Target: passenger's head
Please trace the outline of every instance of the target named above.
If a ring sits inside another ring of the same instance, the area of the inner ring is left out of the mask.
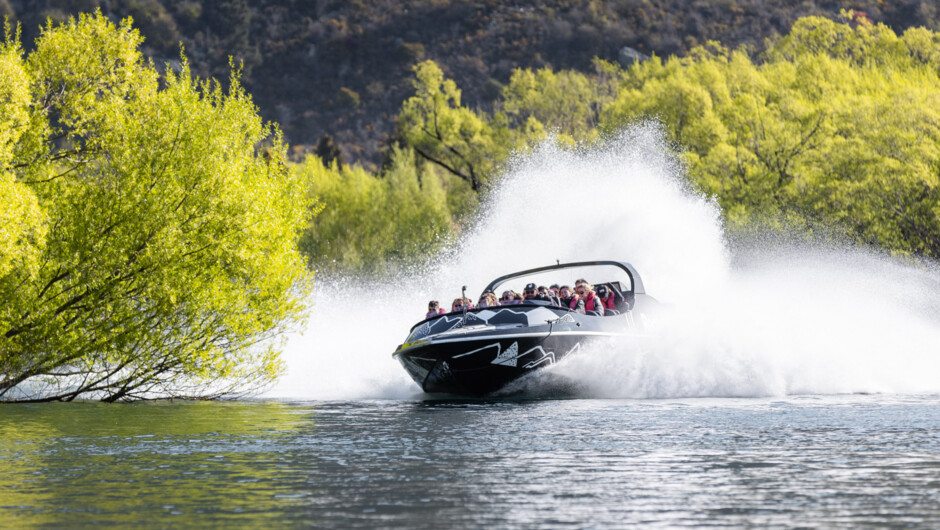
[[[515,300],[520,301],[524,299],[523,295],[514,291],[512,291],[513,296]]]
[[[537,290],[535,283],[530,283],[525,286],[525,288],[523,293],[526,299],[535,297]]]
[[[596,290],[596,294],[600,297],[602,298],[606,298],[608,297],[610,293],[607,287],[608,286],[601,284],[603,285],[598,286]]]
[[[465,305],[464,300],[466,299],[460,298],[455,298],[452,304],[452,311],[462,311]]]
[[[549,288],[549,290],[553,293],[557,294],[558,293],[560,288],[558,284],[552,284]]]
[[[571,296],[572,292],[570,286],[566,285],[563,286],[559,288],[559,296],[563,298],[567,298]]]
[[[575,292],[580,296],[583,296],[589,293],[593,292],[593,286],[582,280],[578,280],[582,282],[576,286]]]
[[[478,303],[478,307],[494,307],[499,305],[499,302],[495,295],[491,292],[486,292],[481,295]]]
[[[581,278],[583,279],[580,279],[576,280],[575,284],[575,288],[576,288],[583,284],[587,283],[585,279]]]
[[[429,302],[428,309],[429,312],[434,312],[438,310],[439,308],[439,302],[435,300],[433,300]]]

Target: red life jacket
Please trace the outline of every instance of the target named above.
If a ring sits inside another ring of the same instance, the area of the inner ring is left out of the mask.
[[[580,298],[576,295],[572,295],[570,298],[569,307],[572,311],[573,310],[577,309],[578,303]]]
[[[603,307],[598,301],[599,299],[593,291],[587,294],[585,302],[585,311],[595,311],[599,312],[603,314]]]
[[[606,299],[604,298],[601,299],[605,308],[605,309],[616,310],[615,298],[613,294],[610,294]]]

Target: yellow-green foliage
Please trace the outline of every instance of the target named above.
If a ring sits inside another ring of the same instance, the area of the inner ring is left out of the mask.
[[[0,45],[0,279],[17,267],[27,275],[32,275],[38,266],[39,248],[44,241],[46,228],[45,219],[35,196],[29,187],[17,181],[13,172],[14,150],[21,137],[29,126],[29,109],[31,104],[30,79],[22,59],[21,50],[7,28],[6,43]]]
[[[502,108],[515,132],[523,134],[515,143],[516,147],[522,147],[542,138],[547,128],[560,139],[570,143],[595,139],[597,135],[598,115],[600,108],[612,99],[615,89],[615,78],[606,74],[612,72],[613,65],[597,60],[595,62],[599,75],[592,77],[582,73],[570,70],[555,72],[545,67],[534,72],[530,69],[520,69],[513,72],[509,84],[503,88]]]
[[[439,67],[432,61],[426,61],[415,66],[415,95],[403,103],[399,117],[399,130],[403,138],[421,156],[468,182],[475,191],[481,190],[486,181],[492,174],[497,161],[504,159],[512,146],[508,144],[505,127],[496,127],[484,116],[462,106],[460,101],[461,93],[454,81],[445,78]]]
[[[321,270],[374,270],[391,262],[420,259],[446,242],[453,235],[453,224],[441,180],[433,171],[416,169],[413,151],[395,148],[390,167],[384,174],[376,176],[359,167],[326,167],[318,157],[308,157],[297,169],[306,181],[311,182],[310,194],[318,199],[322,212],[314,219],[301,240],[300,247],[310,260],[311,267]]]
[[[899,37],[885,26],[862,23],[854,27],[811,16],[798,21],[787,36],[772,44],[761,61],[754,63],[745,50],[730,51],[716,44],[697,49],[686,58],[655,59],[629,68],[616,100],[604,110],[604,127],[612,130],[638,118],[660,118],[670,135],[683,149],[693,178],[704,191],[717,197],[732,224],[745,223],[757,216],[791,215],[834,223],[852,230],[860,239],[897,251],[940,257],[940,38],[929,30],[913,29]]]
[[[193,80],[184,60],[182,71],[161,73],[141,59],[138,49],[141,39],[128,20],[116,27],[99,13],[45,28],[25,66],[30,92],[26,101],[29,125],[14,143],[13,185],[32,192],[49,226],[38,269],[14,267],[0,282],[0,397],[17,398],[8,391],[20,381],[41,375],[47,383],[66,371],[82,376],[79,392],[52,382],[38,397],[75,398],[79,393],[99,391],[105,399],[119,399],[153,392],[167,396],[207,391],[198,385],[232,377],[264,382],[280,370],[276,344],[256,346],[302,316],[308,276],[295,242],[310,218],[305,186],[295,173],[288,171],[279,132],[263,125],[252,102],[233,74],[229,91]],[[6,75],[0,83],[9,92]]]

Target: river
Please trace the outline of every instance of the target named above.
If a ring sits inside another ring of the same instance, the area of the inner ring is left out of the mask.
[[[656,126],[633,127],[606,148],[578,152],[547,146],[515,164],[493,189],[478,221],[460,243],[427,264],[394,277],[318,279],[307,328],[284,338],[287,371],[280,381],[257,401],[191,403],[165,402],[107,405],[88,403],[0,406],[0,526],[306,527],[521,528],[658,526],[805,527],[940,527],[940,266],[803,236],[785,237],[777,232],[727,235],[716,202],[691,190]],[[433,298],[447,306],[465,284],[474,298],[491,279],[510,272],[553,263],[596,259],[627,260],[640,271],[649,293],[675,310],[641,349],[630,343],[600,343],[550,370],[577,390],[564,399],[544,389],[524,394],[527,399],[440,402],[422,394],[390,355]],[[597,215],[578,215],[582,203],[598,205]]]
[[[843,395],[760,398],[633,400],[574,399],[451,401],[419,399],[305,402],[275,401],[181,403],[7,405],[0,410],[0,527],[128,526],[185,527],[322,526],[336,528],[457,528],[686,527],[717,526],[804,527],[915,526],[929,528],[940,524],[940,395]]]

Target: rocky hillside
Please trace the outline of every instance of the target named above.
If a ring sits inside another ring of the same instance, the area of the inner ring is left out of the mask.
[[[229,55],[244,63],[244,79],[265,117],[279,122],[297,153],[310,149],[327,133],[336,139],[346,160],[377,165],[389,136],[394,133],[396,112],[411,90],[411,67],[422,59],[434,59],[463,89],[463,103],[485,107],[495,98],[515,67],[546,67],[589,70],[594,56],[610,60],[630,60],[631,49],[641,54],[679,55],[710,39],[732,46],[746,44],[758,53],[766,39],[787,31],[794,20],[807,14],[838,18],[840,9],[862,10],[872,21],[885,23],[900,33],[911,25],[940,29],[940,10],[934,0],[627,0],[567,0],[532,2],[492,0],[367,0],[361,1],[241,0],[0,0],[0,13],[21,24],[24,44],[29,47],[44,20],[60,21],[75,13],[99,9],[113,19],[132,16],[146,39],[145,51],[158,62],[178,60],[181,42],[197,74],[227,78]]]

